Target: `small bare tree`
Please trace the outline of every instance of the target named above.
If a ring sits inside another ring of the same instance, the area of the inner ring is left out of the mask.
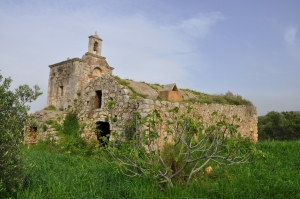
[[[226,122],[225,117],[214,112],[211,116],[210,122],[204,123],[203,118],[196,115],[190,106],[184,113],[179,114],[179,109],[176,107],[168,112],[167,116],[163,116],[156,110],[153,111],[144,118],[134,121],[136,131],[131,140],[127,140],[121,144],[118,148],[111,146],[107,147],[107,150],[114,160],[118,169],[128,176],[140,176],[142,175],[153,178],[161,183],[166,183],[173,187],[176,178],[180,178],[187,185],[191,182],[193,175],[204,169],[207,164],[212,161],[220,165],[233,165],[247,163],[251,155],[251,151],[255,149],[250,140],[241,136],[238,132],[238,124],[234,124],[240,120],[235,115],[230,122]]]

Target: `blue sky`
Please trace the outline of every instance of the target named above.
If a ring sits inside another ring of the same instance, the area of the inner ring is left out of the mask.
[[[223,1],[188,0],[184,1],[170,0],[163,1],[155,0],[148,1],[136,0],[121,1],[117,0],[72,0],[68,1],[58,0],[45,1],[33,0],[22,1],[12,0],[8,1],[1,0],[0,5],[0,68],[2,75],[13,78],[13,88],[20,84],[39,85],[44,93],[42,97],[32,104],[32,112],[46,107],[47,88],[49,71],[48,65],[62,61],[68,58],[80,57],[87,51],[88,37],[96,32],[103,39],[102,56],[106,57],[109,64],[115,68],[113,74],[125,78],[152,83],[166,84],[176,82],[179,88],[188,88],[211,94],[218,94],[230,91],[252,101],[258,110],[258,115],[263,115],[271,111],[300,111],[300,48],[298,27],[300,23],[300,0],[280,1],[276,0],[250,1],[231,0]]]

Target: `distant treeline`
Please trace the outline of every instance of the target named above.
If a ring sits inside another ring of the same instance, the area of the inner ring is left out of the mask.
[[[290,111],[288,112],[283,112],[279,113],[279,112],[272,111],[267,114],[267,115],[258,117],[258,136],[259,140],[265,140],[269,139],[280,140],[291,140],[300,139],[300,116],[299,112]]]

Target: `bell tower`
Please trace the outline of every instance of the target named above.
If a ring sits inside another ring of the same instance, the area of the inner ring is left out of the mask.
[[[95,35],[89,36],[89,41],[88,52],[94,54],[99,55],[97,56],[101,56],[102,40],[97,34],[97,32],[95,32]]]

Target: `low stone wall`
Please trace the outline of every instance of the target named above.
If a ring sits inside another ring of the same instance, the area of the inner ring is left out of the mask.
[[[179,107],[179,113],[185,112],[188,106],[193,107],[193,110],[196,115],[202,116],[204,123],[209,123],[211,120],[211,114],[216,111],[218,115],[216,119],[221,119],[221,115],[227,122],[231,122],[234,115],[241,120],[232,122],[240,126],[238,130],[243,136],[248,137],[253,141],[257,143],[258,135],[257,122],[258,122],[256,109],[254,106],[234,105],[209,104],[192,104],[180,102],[173,102],[161,101],[157,100],[155,101],[148,99],[138,100],[139,106],[137,111],[141,113],[141,117],[145,117],[151,110],[155,109],[159,111],[162,116],[166,118],[169,117],[169,110],[175,107]]]
[[[38,111],[31,115],[31,120],[27,127],[26,126],[26,130],[24,133],[24,144],[28,145],[32,145],[36,144],[39,140],[44,140],[48,138],[49,138],[54,141],[58,140],[59,138],[56,131],[52,126],[51,124],[47,124],[47,121],[52,120],[53,122],[58,120],[59,117],[64,118],[66,113],[65,111],[47,110],[40,110],[42,111]],[[63,119],[62,120],[61,118],[60,123],[62,123]]]

